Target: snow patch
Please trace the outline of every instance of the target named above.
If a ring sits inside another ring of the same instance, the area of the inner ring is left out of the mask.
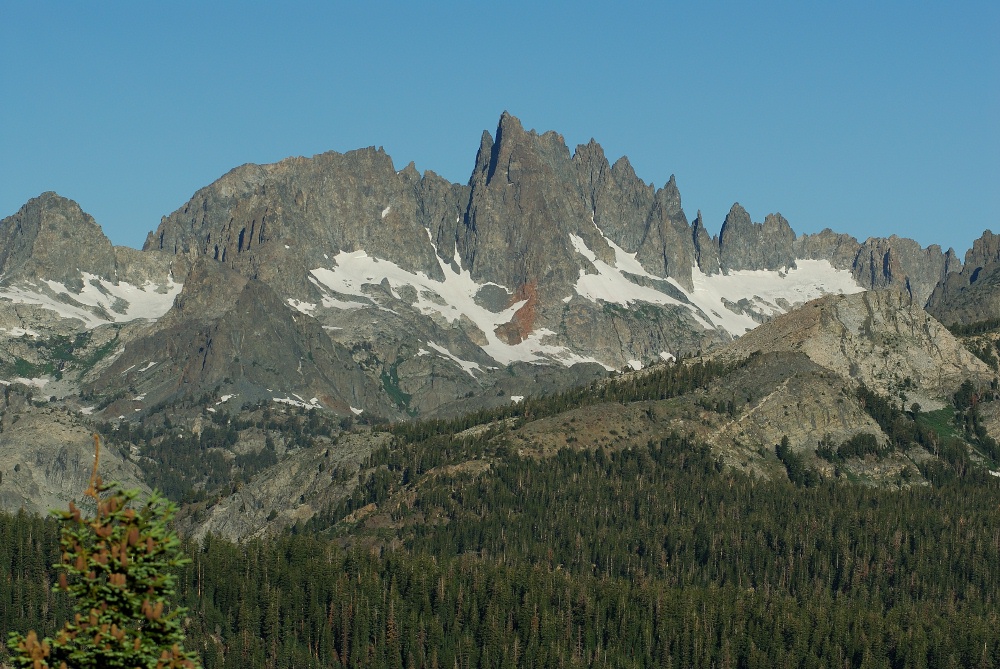
[[[141,374],[141,372],[145,372],[149,370],[153,367],[159,363],[155,361],[152,361],[142,368],[138,370]]]
[[[391,210],[391,205],[389,205],[384,208],[381,213],[381,218],[384,219],[388,215]]]
[[[37,338],[41,335],[36,331],[19,327],[9,328],[0,328],[0,332],[6,332],[8,337],[21,337],[26,335]]]
[[[633,370],[638,371],[643,368],[642,362],[638,360],[632,359],[627,361],[627,365]]]
[[[668,352],[664,351],[659,353],[659,357],[663,360],[667,362],[672,362],[676,360],[675,356]]]
[[[0,298],[6,298],[15,303],[33,304],[55,312],[63,317],[80,320],[90,329],[112,322],[125,322],[141,318],[154,320],[166,314],[183,285],[174,282],[171,276],[163,286],[147,280],[141,287],[123,281],[115,284],[88,273],[82,273],[83,287],[80,292],[73,292],[57,281],[45,280],[35,285],[7,286],[0,290]]]
[[[683,305],[680,301],[651,287],[637,285],[627,278],[619,267],[613,267],[602,261],[592,252],[581,237],[571,233],[570,240],[575,250],[589,260],[596,270],[597,274],[589,274],[581,268],[575,289],[578,294],[594,302],[601,301],[627,306],[634,302],[643,302],[661,305]],[[622,264],[630,268],[630,273],[652,278],[656,278],[646,272],[635,259],[614,246],[622,256]]]
[[[313,311],[317,308],[317,304],[297,300],[293,298],[288,298],[287,303],[293,308],[302,313],[309,315],[313,315]]]
[[[272,401],[302,408],[319,408],[320,406],[317,398],[312,398],[308,403],[299,395],[292,393],[292,397],[278,398],[280,397],[273,397]]]
[[[389,261],[371,257],[365,251],[341,252],[335,256],[335,268],[313,268],[310,279],[317,287],[340,296],[353,296],[368,300],[372,299],[365,293],[365,286],[376,285],[386,280],[393,291],[405,286],[415,288],[416,298],[413,307],[424,315],[440,318],[450,325],[463,316],[475,325],[487,341],[481,348],[502,366],[517,361],[554,360],[568,366],[578,362],[598,362],[592,358],[578,356],[568,348],[547,343],[556,334],[547,330],[536,330],[518,344],[510,345],[501,340],[495,333],[497,327],[511,321],[515,312],[523,306],[526,301],[518,301],[496,314],[476,303],[474,297],[485,284],[474,282],[469,272],[458,263],[454,266],[442,260],[433,247],[444,277],[442,282],[430,277],[424,272],[410,272]],[[323,306],[342,308],[375,306],[370,304],[345,303],[338,297],[323,297]],[[510,294],[510,290],[504,286],[499,286]]]
[[[698,321],[707,327],[722,329],[736,337],[760,325],[749,315],[726,308],[725,301],[734,304],[743,299],[748,300],[750,310],[768,316],[775,316],[785,312],[792,306],[829,294],[849,294],[863,291],[849,271],[836,269],[826,260],[795,260],[795,268],[778,270],[743,270],[722,274],[704,275],[697,266],[692,268],[693,291],[688,291],[672,278],[657,277],[646,270],[636,258],[636,254],[629,254],[607,237],[603,238],[615,252],[615,267],[600,260],[579,235],[571,234],[570,240],[575,250],[590,261],[598,273],[590,275],[582,269],[574,290],[589,300],[628,305],[639,302],[661,305],[678,305],[686,307]],[[623,273],[667,282],[690,299],[690,304],[683,303],[654,288],[635,284]]]
[[[351,405],[350,409],[355,415],[359,415],[363,413],[363,409],[352,407]]]
[[[524,396],[515,395],[510,397],[511,401],[516,404],[521,402],[524,400]]]
[[[84,415],[92,415],[96,407],[97,406],[91,406],[89,407],[82,407],[78,412]]]
[[[439,345],[433,342],[427,342],[429,346],[442,355],[450,359],[460,366],[464,371],[474,378],[476,377],[472,370],[482,372],[481,366],[477,363],[470,361],[463,360],[452,353],[445,347]]]
[[[720,327],[736,337],[760,325],[748,315],[735,313],[724,306],[723,300],[735,303],[744,298],[748,300],[754,310],[770,316],[775,316],[786,312],[789,306],[802,303],[829,294],[853,294],[864,290],[855,280],[849,271],[836,269],[826,260],[796,260],[796,267],[788,270],[747,270],[733,271],[728,274],[705,275],[695,266],[692,271],[694,290],[689,295],[690,300],[705,312],[716,327]]]

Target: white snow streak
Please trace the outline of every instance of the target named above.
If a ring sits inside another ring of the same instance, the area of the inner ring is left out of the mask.
[[[849,294],[863,291],[847,270],[837,270],[826,260],[796,260],[796,268],[778,271],[770,270],[743,270],[722,274],[704,275],[697,266],[692,268],[694,291],[688,291],[672,278],[658,277],[648,272],[636,259],[636,254],[629,254],[605,237],[606,241],[616,253],[616,267],[599,260],[580,237],[571,233],[570,240],[575,250],[590,261],[598,273],[589,274],[582,270],[575,287],[577,293],[590,300],[627,305],[638,302],[662,305],[682,305],[690,309],[697,320],[710,327],[722,328],[736,337],[760,325],[748,315],[736,313],[725,306],[724,300],[734,303],[746,298],[754,311],[770,316],[784,313],[789,307],[832,293]],[[654,288],[637,285],[625,276],[625,272],[634,275],[666,281],[685,294],[693,305],[686,305]],[[709,317],[707,324],[698,309]]]
[[[597,270],[597,274],[589,274],[581,268],[575,289],[578,294],[592,301],[601,301],[620,304],[627,306],[634,302],[643,302],[662,305],[682,305],[680,301],[661,292],[655,288],[637,285],[624,276],[620,268],[611,266],[600,260],[586,245],[583,239],[572,233],[569,237],[575,250],[589,260]],[[623,263],[631,273],[651,277],[633,257],[616,247],[616,255],[620,255]]]
[[[313,315],[313,311],[317,308],[317,304],[297,300],[289,297],[286,302],[293,308],[302,313],[309,315]]]
[[[150,280],[141,286],[136,286],[123,281],[116,285],[84,271],[82,289],[78,294],[57,281],[45,280],[34,286],[26,284],[8,286],[0,289],[0,298],[6,298],[15,303],[34,304],[55,312],[64,317],[82,320],[89,329],[111,322],[124,322],[141,318],[157,319],[168,311],[183,286],[170,278],[163,287],[165,292],[158,292],[159,286]]]
[[[517,361],[534,361],[542,359],[554,359],[567,366],[580,362],[597,362],[595,359],[579,356],[566,347],[546,343],[555,333],[542,329],[532,332],[526,339],[515,345],[506,344],[494,333],[497,327],[510,321],[524,301],[515,302],[499,313],[494,313],[476,303],[474,297],[485,284],[476,283],[468,272],[460,267],[457,271],[438,257],[438,261],[444,275],[444,281],[435,280],[423,272],[410,272],[389,261],[373,258],[363,251],[339,252],[335,257],[336,266],[332,268],[317,268],[310,271],[315,284],[337,294],[370,299],[365,293],[365,286],[374,286],[386,280],[395,293],[403,286],[413,286],[417,297],[413,305],[421,314],[442,318],[449,325],[464,316],[480,330],[487,342],[481,348],[496,361],[504,365]],[[331,303],[339,298],[323,297],[323,304]],[[509,293],[509,289],[499,286]]]
[[[319,408],[320,406],[317,398],[313,398],[307,402],[299,395],[292,393],[292,397],[278,398],[280,397],[273,397],[272,401],[302,408]]]
[[[482,372],[481,366],[477,363],[470,361],[463,360],[452,353],[445,347],[432,342],[427,342],[429,346],[442,355],[452,360],[471,376],[476,378],[472,370]]]

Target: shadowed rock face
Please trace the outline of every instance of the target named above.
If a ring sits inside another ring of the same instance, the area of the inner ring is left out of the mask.
[[[123,386],[132,387],[152,406],[187,395],[218,392],[238,392],[243,401],[300,396],[305,403],[315,397],[318,405],[349,416],[350,407],[366,407],[375,415],[396,416],[396,410],[374,382],[363,374],[344,347],[333,342],[316,320],[290,309],[267,284],[245,277],[217,263],[201,260],[195,265],[172,310],[149,333],[128,343],[123,353],[95,382],[92,389],[100,394]]]
[[[928,311],[941,321],[949,325],[960,323],[973,323],[1000,318],[1000,237],[987,229],[979,239],[975,240],[971,249],[966,253],[964,266],[960,272],[951,272],[936,286],[928,301]]]

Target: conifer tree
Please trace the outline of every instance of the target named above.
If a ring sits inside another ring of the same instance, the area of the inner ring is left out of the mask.
[[[191,561],[182,556],[180,540],[167,525],[176,508],[156,492],[137,510],[132,507],[140,492],[102,484],[96,473],[99,444],[95,434],[95,472],[86,494],[96,500],[96,515],[88,517],[70,501],[69,510],[55,513],[62,525],[60,542],[61,562],[53,567],[60,571],[57,588],[67,592],[74,599],[74,615],[53,638],[40,639],[33,629],[25,636],[12,631],[8,641],[13,666],[34,669],[197,669],[200,665],[195,654],[184,651],[182,624],[185,608],[169,608],[175,580],[171,570]]]

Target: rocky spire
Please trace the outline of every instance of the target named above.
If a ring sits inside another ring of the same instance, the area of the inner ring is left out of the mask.
[[[720,264],[723,270],[764,269],[775,270],[794,266],[794,249],[795,235],[787,221],[779,214],[768,214],[763,224],[752,222],[749,214],[739,203],[735,203],[723,223],[719,237],[719,254]]]

